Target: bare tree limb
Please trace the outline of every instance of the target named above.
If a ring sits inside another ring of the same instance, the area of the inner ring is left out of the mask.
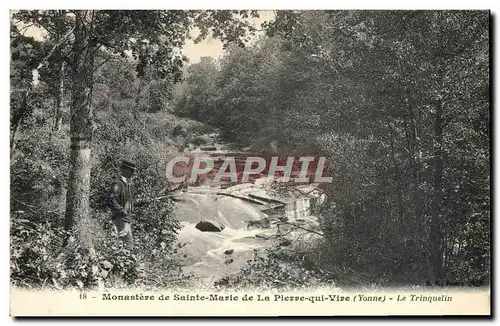
[[[75,28],[74,26],[70,31],[69,31],[62,37],[59,40],[52,48],[47,55],[43,58],[39,64],[36,69],[40,69],[43,68],[48,61],[48,60],[52,55],[57,48],[62,45],[67,38],[72,34]]]
[[[11,199],[20,204],[29,209],[33,212],[36,212],[35,208],[37,208],[37,207],[23,202],[11,196],[10,197]]]
[[[281,221],[280,222],[279,224],[285,224],[290,225],[303,230],[308,232],[316,234],[324,238],[325,238],[325,235],[322,233],[312,230],[305,228],[294,223]]]

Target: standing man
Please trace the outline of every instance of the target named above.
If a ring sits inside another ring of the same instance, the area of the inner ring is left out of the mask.
[[[133,196],[130,185],[130,180],[135,170],[135,165],[131,162],[124,160],[121,165],[119,178],[114,181],[111,187],[108,198],[108,205],[111,209],[112,213],[112,218],[117,230],[119,238],[123,241],[131,248],[133,247],[133,238],[131,226],[134,203],[133,202]]]

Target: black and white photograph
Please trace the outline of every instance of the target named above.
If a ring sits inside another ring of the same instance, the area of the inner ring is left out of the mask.
[[[492,132],[490,39],[492,19],[490,10],[110,10],[10,9],[10,289],[12,315],[156,315],[160,316],[427,315],[490,315],[491,255]]]

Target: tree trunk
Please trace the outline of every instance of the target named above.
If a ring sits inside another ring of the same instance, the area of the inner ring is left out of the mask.
[[[66,202],[65,229],[71,229],[75,220],[88,217],[90,212],[89,205],[91,162],[92,112],[91,107],[91,100],[92,78],[95,48],[97,46],[90,39],[84,26],[84,17],[89,15],[85,15],[83,11],[76,14],[76,23],[74,33],[75,37],[72,50],[72,81],[70,133],[71,137],[71,149],[67,195]]]
[[[28,102],[30,94],[31,95],[33,84],[31,83],[28,87],[23,97],[22,103],[17,115],[13,117],[11,125],[11,132],[10,145],[11,155],[15,151],[16,145],[16,138],[21,124],[23,119],[27,113],[29,109]]]
[[[56,95],[54,110],[54,118],[53,131],[59,131],[60,129],[62,117],[63,102],[64,90],[64,78],[65,64],[62,60],[59,64],[58,75],[59,79],[59,83]]]
[[[422,175],[421,175],[423,167],[422,160],[422,152],[420,139],[421,131],[420,124],[418,119],[420,112],[418,105],[409,105],[409,114],[411,133],[411,137],[412,149],[411,153],[412,171],[412,188],[415,211],[415,219],[413,225],[415,229],[413,236],[414,236],[416,246],[415,257],[422,262],[423,273],[427,280],[432,279],[431,263],[428,256],[426,242],[427,238],[424,227],[424,199],[424,191],[421,190],[422,180]],[[418,110],[417,114],[414,110]]]
[[[435,141],[436,141],[434,153],[435,158],[433,178],[433,196],[431,212],[430,241],[430,248],[431,260],[433,268],[434,280],[437,282],[441,282],[443,278],[443,267],[442,244],[441,219],[440,214],[440,209],[442,198],[442,191],[443,157],[442,147],[443,141],[443,127],[442,118],[443,104],[441,100],[439,100],[436,106],[436,110],[434,128]]]

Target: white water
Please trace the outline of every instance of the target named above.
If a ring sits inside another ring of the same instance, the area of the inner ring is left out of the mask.
[[[184,274],[194,277],[207,286],[211,286],[215,281],[239,271],[248,261],[265,254],[265,249],[275,246],[279,240],[275,238],[265,239],[270,236],[276,235],[277,229],[273,227],[266,229],[247,229],[247,222],[253,220],[260,220],[268,216],[261,212],[263,206],[247,202],[243,200],[216,194],[221,189],[205,187],[196,187],[181,195],[182,201],[176,202],[176,215],[183,226],[178,235],[177,255],[183,266]],[[195,228],[196,224],[203,219],[208,219],[224,224],[225,228],[220,232],[203,232]],[[300,238],[301,242],[297,247],[312,244],[319,237],[313,233],[297,230],[289,234],[289,238],[296,239]],[[304,219],[308,228],[318,230],[318,223],[314,217],[310,216]],[[225,254],[225,250],[232,250],[232,254]],[[255,237],[260,234],[266,238]]]
[[[248,221],[262,219],[268,216],[260,211],[266,206],[251,203],[240,199],[216,194],[222,190],[218,187],[199,186],[190,188],[187,192],[183,192],[179,197],[181,201],[176,202],[175,209],[177,218],[183,226],[178,235],[177,255],[183,266],[184,273],[200,279],[205,285],[209,285],[225,276],[236,273],[250,260],[265,253],[265,249],[274,246],[278,240],[271,239],[267,240],[255,235],[262,235],[266,237],[276,235],[277,230],[273,227],[266,229],[247,229]],[[205,219],[213,220],[226,226],[221,232],[203,232],[195,228],[196,224]],[[314,217],[306,217],[301,210],[305,208],[295,205],[285,213],[293,220],[299,216],[316,229],[319,225]],[[291,238],[303,238],[303,243],[311,243],[316,235],[312,233],[296,231],[290,233]],[[215,144],[219,154],[226,154],[223,144]],[[225,250],[233,250],[232,254],[225,254]],[[254,186],[250,186],[253,190],[257,190]]]
[[[180,197],[184,200],[176,203],[176,215],[183,226],[178,235],[178,248],[177,254],[182,263],[185,274],[190,274],[200,278],[205,282],[209,283],[236,272],[249,260],[253,259],[255,255],[263,253],[264,249],[270,247],[274,244],[274,240],[266,240],[256,237],[257,234],[275,234],[276,230],[272,229],[247,229],[247,222],[251,220],[259,220],[266,217],[266,214],[260,212],[262,206],[249,203],[239,199],[219,195],[215,193],[221,189],[214,190],[193,188],[197,193],[185,193]],[[204,219],[209,219],[223,224],[226,228],[221,232],[203,232],[195,228],[195,224]],[[225,254],[225,250],[233,250],[232,254]]]

